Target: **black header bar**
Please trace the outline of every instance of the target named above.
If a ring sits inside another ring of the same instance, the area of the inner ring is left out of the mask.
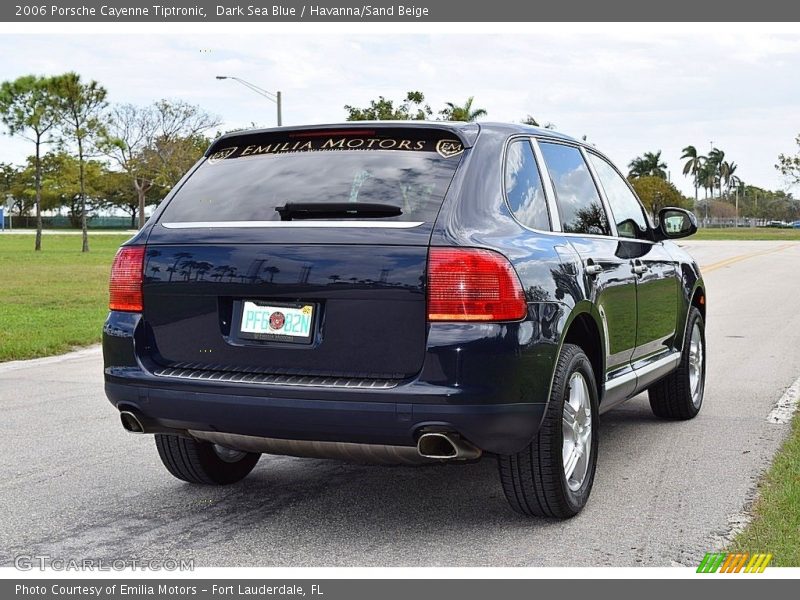
[[[644,21],[689,22],[783,22],[800,21],[800,3],[783,0],[761,0],[757,2],[727,2],[720,0],[671,0],[667,2],[643,2],[639,0],[574,0],[570,2],[555,2],[547,0],[410,0],[406,3],[389,0],[321,0],[314,2],[299,0],[260,1],[200,0],[82,0],[13,0],[0,3],[0,21],[5,22],[217,22],[249,22],[258,23],[281,22],[401,22],[412,23],[435,22],[621,22]]]

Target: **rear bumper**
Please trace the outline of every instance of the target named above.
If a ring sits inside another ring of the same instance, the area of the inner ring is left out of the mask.
[[[520,451],[536,433],[545,406],[540,404],[476,405],[470,406],[329,400],[287,399],[278,397],[239,395],[232,390],[197,392],[106,382],[105,389],[107,397],[119,409],[133,409],[160,427],[178,430],[216,431],[274,438],[320,441],[335,441],[407,446],[416,444],[417,431],[425,427],[434,427],[458,432],[475,445],[487,452],[510,453]]]
[[[155,367],[145,358],[148,341],[140,315],[111,312],[104,328],[105,393],[118,410],[133,410],[160,430],[187,430],[214,431],[272,438],[412,446],[422,428],[456,431],[485,452],[505,454],[519,452],[535,437],[545,410],[551,371],[536,372],[538,365],[548,365],[550,352],[556,352],[556,344],[526,336],[537,327],[522,325],[472,325],[456,329],[449,325],[429,332],[425,366],[417,378],[399,383],[396,387],[376,390],[298,387],[238,382],[184,380],[154,375]]]

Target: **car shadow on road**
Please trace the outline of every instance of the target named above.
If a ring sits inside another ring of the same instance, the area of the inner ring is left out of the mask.
[[[446,537],[494,527],[498,534],[507,529],[544,533],[549,529],[574,527],[603,506],[592,502],[578,518],[569,522],[527,518],[510,511],[500,486],[495,457],[488,456],[476,463],[436,465],[420,467],[391,467],[350,464],[331,460],[305,459],[264,455],[252,475],[238,484],[222,488],[196,487],[166,480],[159,492],[179,509],[176,518],[202,520],[201,536],[207,543],[209,535],[229,536],[230,532],[246,530],[249,534],[314,553],[320,548],[320,539],[347,539],[350,546],[380,547],[392,540],[399,547],[435,544],[436,530]],[[646,437],[650,428],[656,429],[664,424],[652,416],[646,402],[636,402],[601,417],[600,467],[604,477],[615,477],[614,468],[607,467],[623,460],[638,444],[631,445],[631,439]],[[321,564],[336,564],[334,557],[326,557]],[[191,517],[184,512],[185,507],[195,507]],[[408,546],[400,541],[408,539]]]
[[[220,487],[194,486],[177,481],[161,470],[158,459],[132,468],[130,477],[138,482],[127,504],[103,501],[89,494],[77,511],[90,511],[93,523],[87,528],[86,521],[61,523],[57,533],[51,529],[46,539],[29,539],[26,547],[53,554],[85,555],[90,548],[93,556],[112,558],[123,556],[197,556],[197,566],[295,566],[299,564],[329,566],[497,564],[497,557],[487,559],[480,550],[490,543],[503,547],[505,540],[514,539],[528,549],[529,555],[509,555],[505,564],[537,564],[536,541],[563,535],[576,535],[613,504],[620,470],[632,453],[645,451],[650,430],[664,426],[651,415],[645,401],[628,405],[602,417],[599,473],[592,500],[581,515],[567,522],[523,517],[510,510],[501,488],[495,458],[490,455],[475,463],[408,467],[366,466],[327,460],[264,456],[250,476],[237,484]],[[459,556],[452,556],[452,540],[460,539]]]

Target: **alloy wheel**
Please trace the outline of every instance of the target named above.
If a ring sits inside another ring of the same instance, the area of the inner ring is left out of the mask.
[[[575,491],[580,489],[586,477],[590,464],[592,441],[592,419],[591,402],[587,383],[582,373],[576,372],[571,375],[569,382],[569,394],[564,403],[562,425],[563,438],[562,453],[564,473],[569,489]]]
[[[699,407],[702,401],[702,397],[704,373],[704,351],[702,335],[699,324],[696,322],[693,327],[690,339],[688,363],[689,369],[689,378],[690,390],[692,401],[695,407]]]

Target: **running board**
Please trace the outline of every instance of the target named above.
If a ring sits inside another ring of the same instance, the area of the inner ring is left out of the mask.
[[[652,384],[675,370],[680,363],[682,353],[674,352],[662,358],[658,359],[639,368],[620,375],[605,383],[603,398],[600,407],[601,414],[618,405],[637,394]]]

